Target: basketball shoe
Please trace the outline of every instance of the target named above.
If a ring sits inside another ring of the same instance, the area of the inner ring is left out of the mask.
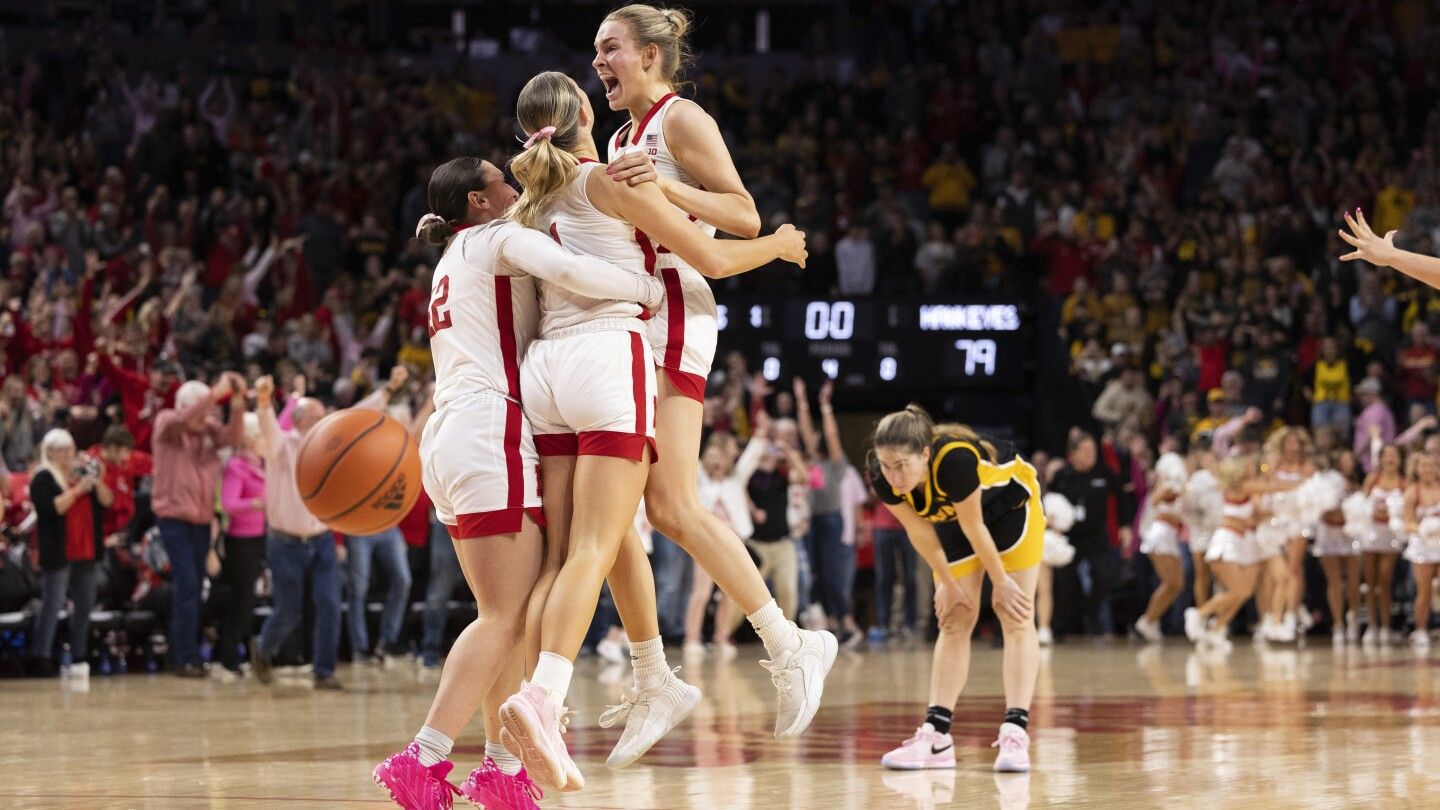
[[[1026,730],[1012,723],[1003,723],[1000,728],[999,737],[991,746],[1000,749],[994,764],[994,771],[1004,773],[1029,773],[1030,767],[1028,752],[1029,738]]]
[[[372,776],[376,784],[389,795],[396,804],[406,810],[448,810],[453,807],[453,798],[457,790],[446,778],[454,764],[447,760],[428,767],[421,764],[419,758],[420,751],[418,743],[412,741],[404,750],[388,757],[375,767]]]
[[[520,691],[505,701],[500,710],[502,729],[502,744],[520,758],[531,778],[546,788],[563,791],[576,791],[584,788],[584,778],[569,755],[563,738],[568,722],[568,712],[538,684],[526,683]]]
[[[956,764],[953,738],[948,734],[941,734],[935,730],[934,726],[927,722],[918,728],[913,736],[905,741],[901,746],[885,754],[880,761],[883,767],[896,770],[954,769]]]
[[[620,704],[610,707],[598,718],[601,728],[609,728],[623,720],[626,724],[621,738],[607,760],[607,766],[613,769],[622,769],[632,764],[688,716],[700,701],[701,693],[698,688],[679,679],[677,675],[680,668],[676,667],[653,685],[646,685],[637,690],[624,686],[623,699]]]
[[[516,775],[506,775],[488,755],[482,766],[474,770],[458,791],[463,797],[484,810],[539,810],[538,800],[543,798],[543,791],[531,781],[523,767]]]
[[[778,694],[778,711],[774,734],[778,738],[792,738],[804,732],[818,710],[824,689],[824,682],[838,653],[838,643],[834,635],[827,631],[802,630],[798,630],[800,645],[791,650],[783,650],[771,660],[759,662],[769,671]]]

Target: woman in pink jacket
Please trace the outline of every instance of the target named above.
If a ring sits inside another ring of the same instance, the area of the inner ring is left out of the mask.
[[[244,415],[244,438],[224,467],[221,494],[221,506],[228,518],[223,549],[223,567],[221,578],[229,593],[228,609],[221,628],[218,657],[226,671],[222,677],[233,679],[241,676],[239,646],[242,640],[248,641],[252,629],[256,582],[261,573],[265,557],[265,474],[256,447],[259,434],[259,419],[254,413]]]

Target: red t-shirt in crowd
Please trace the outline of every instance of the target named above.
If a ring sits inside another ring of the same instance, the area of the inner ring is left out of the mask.
[[[1228,347],[1222,342],[1207,344],[1197,344],[1195,348],[1199,362],[1198,390],[1204,392],[1220,387],[1223,375],[1228,369]]]
[[[1436,395],[1436,385],[1433,375],[1440,360],[1440,351],[1432,346],[1410,346],[1400,350],[1397,374],[1403,397],[1408,400],[1433,400]]]
[[[114,495],[113,505],[103,515],[104,532],[107,536],[125,530],[136,513],[135,498],[135,487],[139,478],[154,473],[153,457],[142,451],[132,450],[128,459],[124,465],[112,465],[101,458],[99,446],[90,450],[89,454],[100,462],[104,482]]]
[[[87,561],[95,559],[94,521],[92,495],[88,494],[76,500],[64,516],[66,533],[66,556],[69,561]]]

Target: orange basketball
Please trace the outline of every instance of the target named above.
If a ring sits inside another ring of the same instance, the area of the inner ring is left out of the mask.
[[[296,485],[306,506],[322,522],[339,533],[350,535],[374,534],[394,526],[411,510],[421,491],[421,468],[417,445],[403,424],[381,411],[350,409],[333,413],[316,424],[301,443],[296,464]]]

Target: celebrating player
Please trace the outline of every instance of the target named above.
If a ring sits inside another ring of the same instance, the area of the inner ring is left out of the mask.
[[[453,789],[446,779],[453,742],[482,705],[486,720],[486,759],[459,792],[487,808],[528,808],[540,796],[514,756],[500,745],[498,713],[501,700],[519,686],[523,664],[520,646],[527,604],[542,562],[540,498],[537,485],[535,444],[520,405],[520,361],[540,326],[534,278],[574,294],[622,302],[609,305],[633,311],[659,304],[661,289],[655,279],[563,250],[547,237],[502,217],[518,196],[495,165],[466,156],[444,164],[433,172],[427,192],[430,211],[417,227],[417,238],[446,248],[434,272],[429,317],[430,342],[436,369],[435,410],[421,438],[424,485],[454,542],[461,569],[477,601],[478,616],[457,638],[423,728],[408,747],[375,767],[374,778],[402,808],[449,807]]]
[[[766,665],[779,692],[775,736],[794,737],[806,730],[820,703],[825,678],[839,648],[833,634],[800,630],[778,607],[740,537],[698,502],[697,485],[705,387],[717,343],[717,304],[704,276],[674,243],[642,227],[641,242],[646,264],[666,283],[666,302],[646,326],[646,338],[660,375],[655,436],[664,453],[652,469],[645,491],[647,514],[655,528],[681,546],[746,614],[770,657]],[[691,21],[685,11],[633,4],[610,13],[598,28],[593,65],[605,88],[609,108],[630,113],[630,120],[608,141],[610,179],[620,186],[656,188],[696,224],[690,228],[709,236],[720,230],[749,239],[759,234],[761,224],[754,202],[744,186],[715,121],[699,106],[676,95],[680,71],[688,60],[687,32]],[[646,682],[641,673],[668,671],[658,636],[632,645],[636,679],[628,705],[648,709],[630,713],[625,733],[609,760],[610,767],[624,767],[634,761],[680,719],[654,678]],[[637,637],[628,617],[645,609],[647,602],[613,577],[610,586],[632,638]]]

